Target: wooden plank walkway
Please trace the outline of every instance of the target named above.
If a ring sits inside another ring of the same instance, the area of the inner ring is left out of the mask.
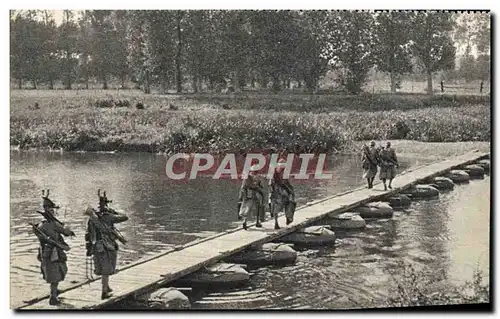
[[[262,229],[253,227],[246,231],[240,228],[235,229],[207,238],[195,241],[188,244],[133,263],[121,269],[111,277],[110,282],[114,290],[112,298],[101,300],[101,284],[99,279],[69,289],[60,295],[62,303],[59,307],[49,306],[46,296],[17,308],[18,310],[95,309],[104,307],[130,296],[134,296],[153,291],[169,282],[177,279],[223,259],[252,245],[256,245],[268,242],[307,226],[331,213],[341,213],[358,206],[399,192],[429,178],[441,175],[456,167],[487,157],[488,153],[473,152],[440,162],[409,170],[393,179],[393,190],[383,191],[379,182],[374,189],[358,188],[347,192],[311,202],[304,206],[298,208],[294,217],[295,221],[291,225],[285,226],[285,217],[281,216],[279,221],[282,229],[274,231],[274,219],[262,223]]]

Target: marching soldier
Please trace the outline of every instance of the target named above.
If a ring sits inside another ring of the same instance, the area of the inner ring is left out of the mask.
[[[260,178],[254,170],[256,167],[255,165],[251,167],[251,171],[245,176],[240,189],[239,196],[239,213],[238,215],[240,219],[243,218],[243,229],[247,230],[247,218],[249,213],[255,208],[256,214],[256,227],[262,227],[261,222],[264,218],[265,209],[264,208],[264,192],[261,180]]]
[[[95,268],[94,273],[102,278],[102,292],[101,299],[106,299],[111,297],[111,292],[113,291],[109,285],[109,276],[116,272],[116,267],[118,247],[116,240],[118,240],[124,244],[127,242],[120,233],[114,228],[114,224],[123,222],[128,220],[128,215],[120,214],[108,207],[108,203],[113,202],[107,199],[106,192],[103,192],[103,196],[100,195],[100,190],[98,190],[99,202],[99,210],[96,211],[89,207],[86,212],[89,217],[87,225],[86,242],[87,256],[93,256]]]
[[[391,147],[391,143],[387,141],[386,147],[380,151],[380,178],[383,182],[384,186],[384,190],[387,190],[386,180],[389,180],[388,189],[392,189],[391,184],[396,175],[396,167],[398,167],[398,162],[395,150]]]
[[[46,282],[50,284],[50,294],[49,305],[59,305],[60,301],[58,298],[58,284],[64,280],[68,271],[67,264],[67,256],[65,252],[70,250],[70,247],[66,244],[62,235],[67,236],[75,236],[75,233],[58,220],[55,216],[55,209],[59,209],[49,197],[50,191],[47,189],[47,196],[42,190],[43,205],[43,210],[36,211],[46,218],[39,225],[32,224],[34,232],[40,240],[40,246],[37,258],[40,262],[42,275]]]
[[[275,217],[275,229],[280,229],[278,221],[278,212],[285,210],[286,222],[287,225],[293,222],[293,218],[296,206],[294,189],[288,178],[284,178],[284,170],[286,165],[284,159],[280,159],[271,179],[269,181],[269,201],[271,217]]]
[[[369,189],[373,188],[373,182],[377,173],[378,169],[379,156],[378,151],[376,147],[375,141],[370,141],[370,147],[366,146],[366,143],[363,147],[363,153],[362,166],[364,170],[363,178],[367,179]]]

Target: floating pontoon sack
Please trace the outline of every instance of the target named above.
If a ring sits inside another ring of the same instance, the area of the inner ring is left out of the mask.
[[[474,178],[484,178],[485,171],[484,168],[478,165],[469,165],[464,167],[464,171],[468,173],[471,179]]]
[[[288,235],[282,237],[278,239],[278,241],[288,243],[294,244],[300,246],[308,246],[325,245],[334,244],[336,239],[336,233],[324,226],[311,226],[298,231]]]
[[[470,178],[469,174],[466,172],[462,170],[451,170],[447,175],[447,177],[451,179],[454,183],[459,183],[468,182]]]
[[[362,218],[391,218],[393,215],[393,209],[389,204],[382,202],[372,202],[367,204],[360,206],[355,209],[355,211],[359,213]]]
[[[169,286],[168,288],[162,288],[151,293],[147,294],[137,297],[137,301],[142,303],[147,304],[147,308],[160,309],[188,309],[191,307],[190,302],[188,297],[178,290]]]
[[[482,167],[485,171],[487,174],[490,170],[490,160],[486,159],[482,159],[484,160],[481,160],[476,164]]]
[[[406,208],[410,206],[411,204],[411,200],[407,195],[401,194],[397,194],[388,198],[388,203],[393,209],[396,208]]]
[[[410,198],[414,199],[433,198],[439,196],[439,190],[434,187],[430,185],[424,185],[426,184],[422,185],[415,185],[417,186],[411,188],[404,191],[404,194],[407,194]]]
[[[241,265],[226,263],[219,263],[189,275],[178,281],[191,286],[239,286],[249,281],[250,277],[249,273]]]
[[[455,184],[453,182],[450,178],[444,177],[433,177],[435,178],[431,179],[430,184],[434,185],[438,190],[450,190],[454,189]]]
[[[364,219],[357,213],[350,212],[346,212],[336,216],[329,216],[328,221],[332,229],[339,230],[345,230],[362,229],[366,227],[366,223]]]
[[[257,247],[252,247],[242,252],[232,256],[226,259],[227,262],[239,264],[245,264],[253,266],[282,265],[294,263],[297,257],[297,252],[286,244],[281,243],[267,243]]]

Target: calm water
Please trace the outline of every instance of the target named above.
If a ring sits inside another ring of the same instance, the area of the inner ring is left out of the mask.
[[[164,176],[164,157],[145,154],[95,154],[11,152],[11,301],[14,305],[46,293],[48,288],[41,277],[36,259],[37,239],[31,232],[28,222],[41,220],[41,216],[35,212],[41,202],[41,189],[50,188],[52,200],[62,207],[59,211],[59,218],[67,222],[77,234],[76,238],[67,240],[72,248],[68,255],[69,274],[62,288],[85,281],[84,224],[83,212],[88,205],[97,206],[97,188],[105,189],[115,208],[127,212],[130,220],[118,226],[128,240],[119,257],[119,267],[146,256],[157,253],[174,245],[181,244],[237,226],[235,207],[239,184],[227,180],[217,181],[204,177],[183,184],[173,183]],[[198,308],[313,307],[341,308],[363,304],[367,300],[383,298],[387,292],[390,270],[397,270],[397,259],[426,264],[448,272],[450,280],[458,281],[470,277],[477,263],[488,274],[489,264],[489,178],[456,188],[453,192],[442,195],[440,200],[414,203],[409,211],[396,213],[394,219],[370,222],[366,231],[340,235],[336,248],[300,251],[296,265],[283,268],[265,268],[254,271],[251,286],[242,290],[198,295],[194,306]],[[359,157],[337,157],[330,160],[329,166],[334,178],[327,181],[313,181],[297,186],[298,205],[363,185],[360,173]],[[429,162],[402,157],[401,170]]]

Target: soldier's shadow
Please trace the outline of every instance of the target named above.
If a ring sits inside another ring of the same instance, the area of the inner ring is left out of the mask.
[[[75,309],[77,308],[73,305],[67,302],[65,302],[65,297],[59,297],[60,303],[57,307],[59,309]]]

